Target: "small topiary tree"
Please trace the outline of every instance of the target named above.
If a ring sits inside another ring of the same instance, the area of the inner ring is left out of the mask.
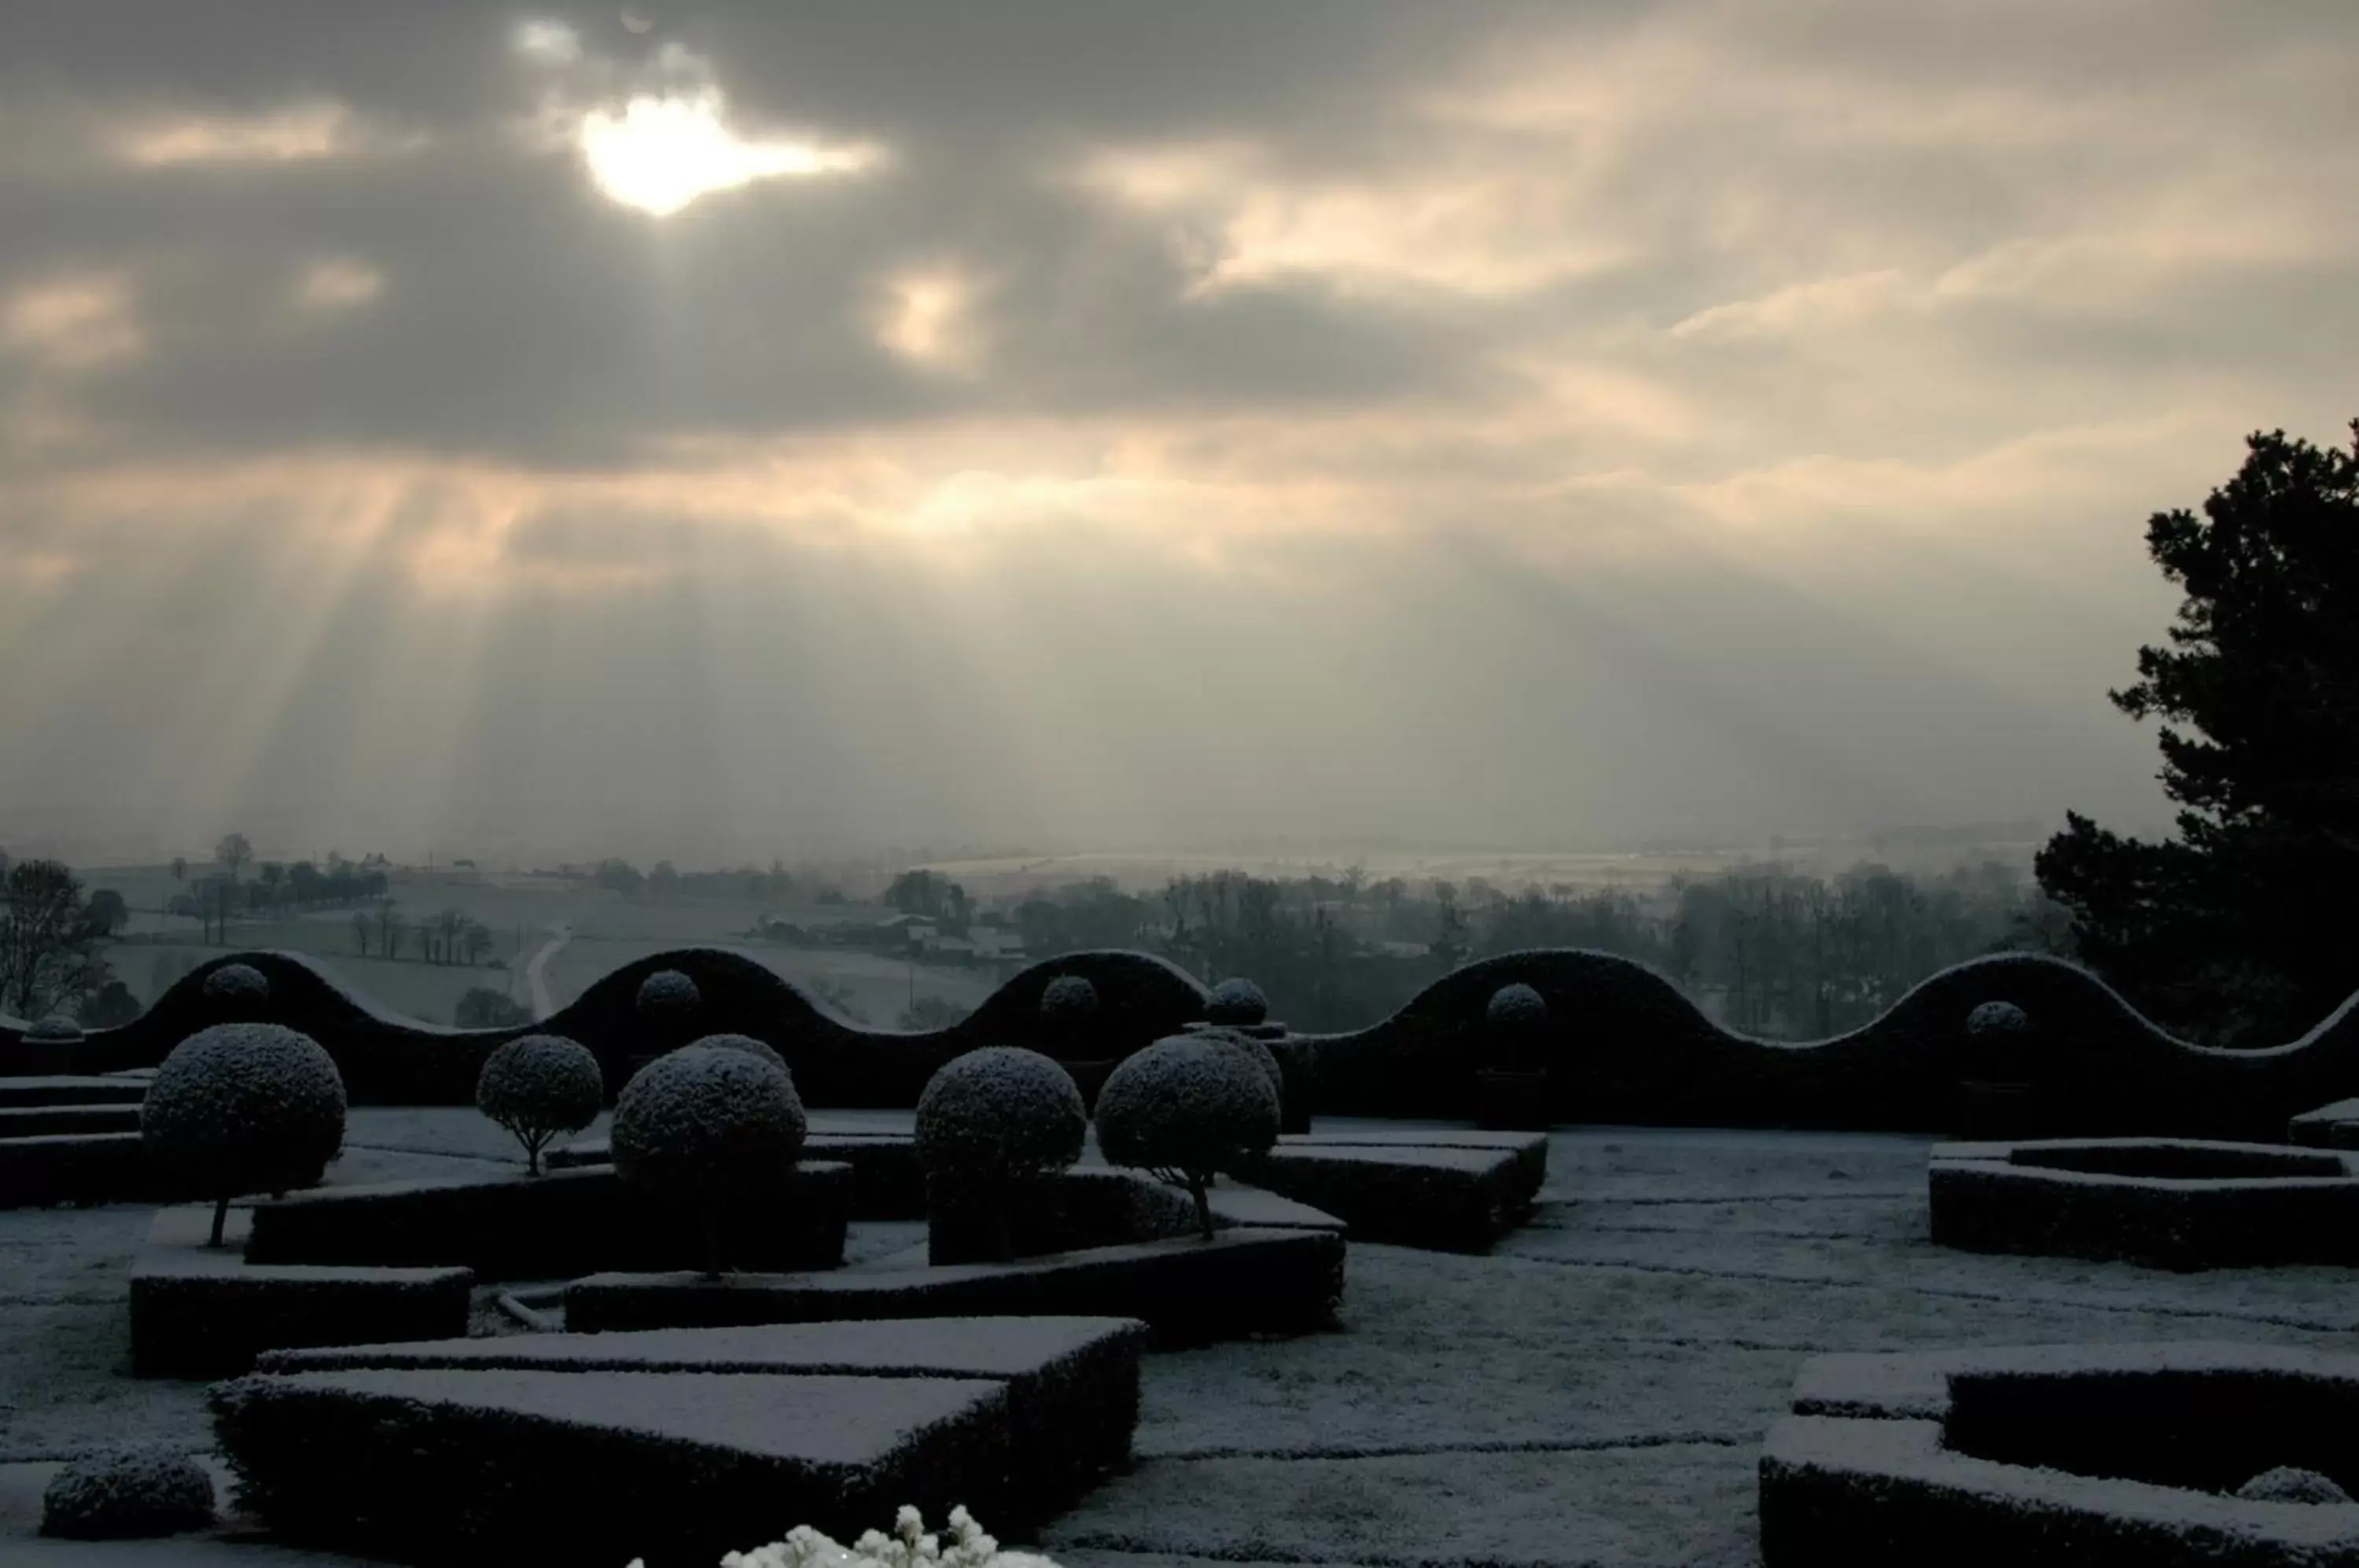
[[[1261,1066],[1232,1040],[1200,1033],[1165,1038],[1124,1060],[1108,1077],[1095,1103],[1099,1148],[1111,1163],[1145,1170],[1191,1192],[1202,1236],[1211,1240],[1214,1230],[1206,1190],[1215,1172],[1267,1151],[1277,1141],[1280,1115],[1278,1093]]]
[[[539,1175],[541,1150],[557,1135],[587,1127],[604,1105],[604,1073],[593,1053],[572,1040],[550,1034],[532,1034],[506,1042],[489,1053],[479,1074],[474,1099],[479,1110],[518,1139],[527,1155],[529,1174]]]
[[[56,1043],[78,1041],[85,1038],[85,1032],[78,1022],[63,1014],[51,1014],[33,1023],[22,1037],[27,1041]]]
[[[119,1450],[70,1463],[52,1478],[43,1496],[42,1535],[88,1541],[156,1538],[209,1528],[214,1519],[215,1499],[211,1475],[192,1459],[159,1446]]]
[[[180,1172],[216,1203],[209,1246],[221,1246],[229,1201],[241,1193],[278,1192],[312,1184],[341,1151],[346,1116],[345,1088],[333,1061],[313,1040],[292,1029],[263,1022],[214,1025],[186,1039],[165,1058],[141,1105],[140,1124],[145,1145],[160,1165]]]
[[[228,963],[210,972],[201,984],[201,995],[212,1007],[216,1015],[239,1019],[258,1018],[267,1007],[271,994],[269,980],[260,970],[242,963]]]
[[[1070,1026],[1093,1018],[1099,1009],[1099,997],[1094,985],[1083,975],[1060,975],[1049,981],[1042,993],[1039,1009],[1042,1019],[1053,1026]]]
[[[1259,986],[1249,978],[1233,977],[1222,981],[1212,987],[1208,1002],[1207,1018],[1212,1023],[1239,1026],[1259,1025],[1266,1019],[1268,1007],[1266,998]]]
[[[701,1037],[690,1044],[740,1051],[752,1055],[767,1062],[791,1077],[791,1072],[782,1055],[767,1043],[755,1037],[737,1033],[718,1033]]]
[[[1213,1026],[1190,1029],[1190,1034],[1220,1041],[1245,1054],[1266,1077],[1280,1101],[1282,1116],[1286,1091],[1285,1076],[1278,1060],[1268,1043],[1241,1030],[1244,1026]]]
[[[1012,1186],[1024,1179],[1064,1170],[1081,1158],[1089,1122],[1079,1087],[1067,1069],[1042,1053],[1019,1048],[990,1047],[965,1052],[944,1065],[928,1082],[918,1101],[915,1127],[917,1153],[926,1174],[931,1206],[947,1202],[952,1192],[970,1196],[989,1210],[996,1254],[1003,1261],[1015,1254],[1008,1206]]]
[[[1964,1028],[1977,1061],[1993,1080],[2006,1080],[2023,1070],[2022,1055],[2032,1036],[2032,1022],[2024,1009],[2015,1004],[1999,999],[1979,1004],[1969,1012]]]
[[[642,982],[634,998],[637,1013],[651,1022],[674,1025],[684,1022],[701,1006],[701,993],[693,979],[680,970],[666,969],[649,974]]]
[[[1548,1004],[1537,989],[1526,983],[1511,983],[1495,990],[1485,1006],[1484,1029],[1496,1042],[1500,1059],[1509,1071],[1528,1072],[1538,1053],[1538,1036],[1548,1016]]]
[[[719,1279],[723,1267],[723,1218],[732,1205],[745,1199],[774,1196],[783,1191],[806,1139],[807,1119],[788,1073],[748,1051],[708,1045],[691,1045],[659,1057],[633,1078],[617,1099],[610,1141],[617,1178],[630,1188],[695,1209],[703,1241],[706,1278]]]

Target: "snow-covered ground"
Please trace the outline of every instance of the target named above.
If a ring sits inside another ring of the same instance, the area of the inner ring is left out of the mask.
[[[1150,1356],[1134,1468],[1043,1531],[1042,1545],[1067,1568],[1150,1568],[1195,1563],[1752,1563],[1757,1447],[1805,1356],[1826,1350],[2193,1338],[2345,1345],[2359,1312],[2349,1270],[2298,1268],[2177,1276],[2111,1264],[1951,1254],[1926,1242],[1925,1160],[1930,1139],[1874,1136],[1582,1128],[1557,1133],[1538,1220],[1483,1258],[1353,1246],[1342,1334]],[[51,1460],[134,1435],[205,1446],[201,1389],[125,1377],[125,1279],[148,1210],[0,1213],[0,1461]],[[468,1168],[514,1150],[472,1111],[355,1111],[340,1181]],[[96,1549],[27,1541],[46,1465],[0,1464],[0,1561],[28,1567],[260,1563],[250,1550],[175,1543]],[[817,1113],[815,1127],[908,1125],[908,1113]],[[854,1242],[906,1245],[915,1226]]]

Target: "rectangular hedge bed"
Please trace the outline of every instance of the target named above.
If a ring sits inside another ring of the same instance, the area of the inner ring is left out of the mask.
[[[1201,1343],[1260,1332],[1301,1333],[1329,1326],[1343,1290],[1346,1244],[1334,1231],[1238,1228],[1222,1231],[1210,1241],[1190,1236],[998,1263],[924,1268],[856,1269],[823,1274],[741,1275],[711,1281],[693,1274],[605,1274],[575,1280],[565,1291],[566,1324],[582,1332],[667,1327],[708,1327],[835,1320],[993,1315],[1125,1316],[1147,1322],[1164,1343]]]
[[[140,1106],[135,1103],[103,1103],[98,1104],[0,1105],[0,1141],[30,1137],[104,1133],[137,1133],[140,1127]]]
[[[1288,1142],[1239,1168],[1240,1179],[1344,1220],[1355,1239],[1458,1251],[1478,1251],[1487,1247],[1527,1214],[1537,1188],[1529,1158],[1519,1150],[1398,1146],[1337,1146]]]
[[[990,1487],[1008,1466],[1006,1385],[995,1380],[614,1372],[591,1376],[546,1370],[354,1369],[246,1377],[213,1391],[216,1434],[238,1478],[237,1501],[286,1540],[418,1563],[618,1564],[643,1556],[651,1568],[709,1568],[725,1552],[772,1541],[799,1522],[846,1540],[891,1519],[898,1506],[916,1503],[932,1520]]]
[[[628,1192],[610,1167],[420,1180],[311,1190],[255,1205],[246,1259],[254,1264],[465,1266],[485,1280],[567,1279],[608,1270],[701,1268],[699,1231],[679,1213]],[[726,1261],[731,1267],[777,1271],[832,1269],[842,1265],[853,1172],[847,1165],[807,1161],[797,1168],[791,1188],[777,1203],[733,1214],[723,1236]]]
[[[171,1202],[192,1196],[152,1167],[139,1132],[65,1133],[0,1138],[0,1208],[135,1202]]]
[[[146,1080],[106,1076],[66,1075],[38,1075],[11,1078],[0,1076],[0,1106],[120,1104],[138,1105],[145,1097],[147,1086]]]
[[[887,1132],[820,1132],[808,1137],[800,1157],[807,1162],[845,1163],[853,1169],[850,1217],[855,1220],[919,1220],[926,1215],[925,1184],[912,1134]],[[550,1149],[545,1160],[551,1170],[609,1166],[611,1148],[605,1139],[584,1139]]]
[[[546,1334],[275,1352],[258,1358],[257,1372],[444,1367],[595,1373],[626,1371],[983,1378],[1003,1381],[1007,1386],[1011,1470],[1002,1493],[965,1499],[977,1515],[996,1527],[1014,1528],[1054,1514],[1103,1477],[1126,1466],[1138,1410],[1140,1351],[1149,1330],[1136,1320],[1060,1317],[997,1317],[805,1323],[735,1328]]]
[[[248,1266],[238,1251],[247,1211],[233,1210],[223,1247],[205,1247],[212,1214],[207,1206],[162,1209],[151,1226],[149,1243],[134,1266],[129,1286],[133,1376],[139,1377],[212,1378],[243,1374],[262,1351],[285,1347],[463,1336],[469,1323],[473,1274],[464,1268],[332,1268]]]

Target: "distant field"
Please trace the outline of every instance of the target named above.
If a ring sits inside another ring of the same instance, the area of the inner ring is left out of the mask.
[[[432,965],[418,962],[358,958],[347,942],[342,947],[298,945],[286,941],[239,941],[233,948],[262,948],[305,953],[341,983],[388,1010],[425,1021],[449,1025],[461,995],[473,986],[508,989],[509,972],[484,967]],[[196,944],[136,942],[114,944],[106,953],[115,974],[145,1006],[191,969],[234,949]],[[522,1000],[521,981],[514,993]]]

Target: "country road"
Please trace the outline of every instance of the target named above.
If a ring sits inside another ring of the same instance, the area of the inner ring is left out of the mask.
[[[546,968],[548,962],[571,941],[572,929],[569,923],[549,928],[549,940],[536,951],[527,964],[526,972],[533,1017],[536,1022],[545,1020],[554,1010],[547,985]]]

